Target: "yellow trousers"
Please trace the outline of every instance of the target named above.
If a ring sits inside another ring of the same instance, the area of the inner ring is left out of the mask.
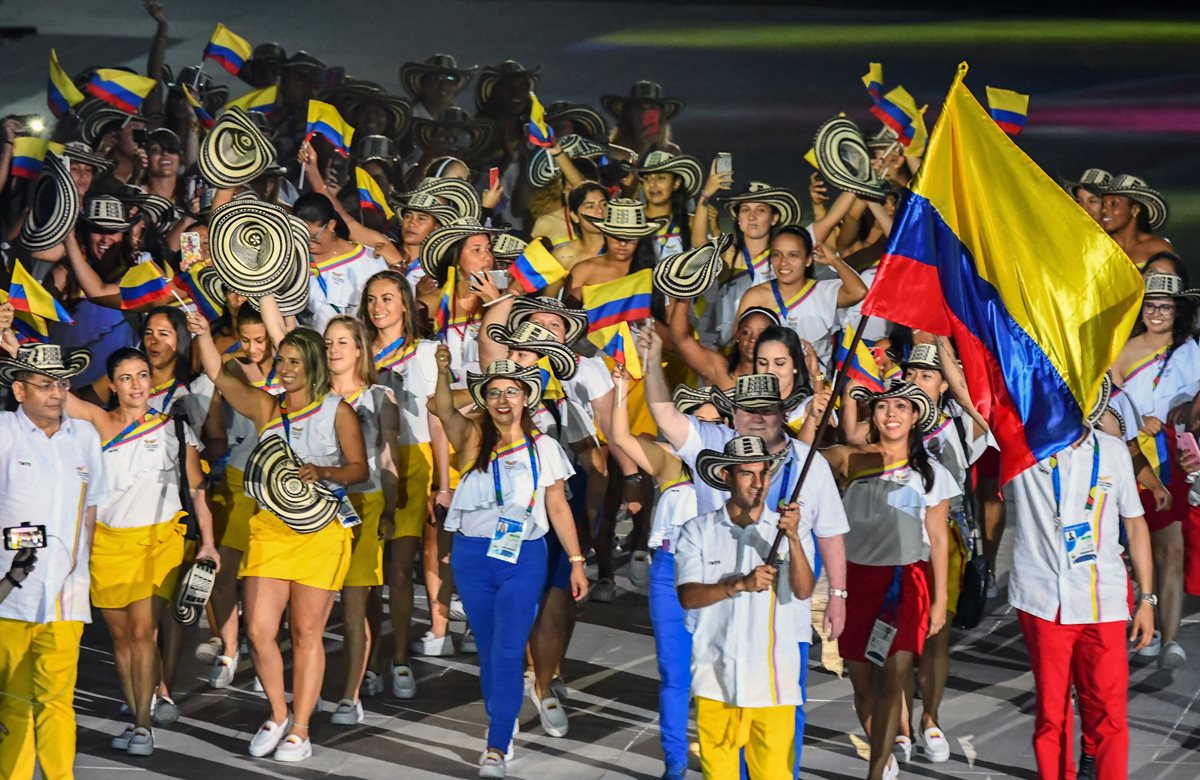
[[[702,773],[706,780],[723,780],[740,777],[739,752],[744,748],[749,775],[756,780],[790,780],[793,776],[795,725],[795,706],[744,708],[697,696],[697,722]]]
[[[71,780],[76,750],[76,721],[73,706],[73,692],[76,682],[83,622],[65,621],[42,624],[0,618],[0,721],[10,732],[0,743],[0,777],[9,780],[26,780],[33,776],[36,759],[46,780]]]

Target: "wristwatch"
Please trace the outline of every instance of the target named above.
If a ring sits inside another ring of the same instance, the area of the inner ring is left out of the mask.
[[[829,588],[828,592],[831,597],[835,596],[845,600],[848,598],[848,591],[845,589]]]
[[[1158,598],[1156,594],[1150,593],[1143,593],[1140,598],[1140,601],[1148,603],[1152,606],[1158,606]]]

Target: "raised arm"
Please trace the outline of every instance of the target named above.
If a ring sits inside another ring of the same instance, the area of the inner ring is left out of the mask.
[[[193,337],[193,347],[199,354],[204,373],[213,381],[217,389],[234,410],[251,420],[257,429],[268,423],[276,407],[276,400],[271,394],[248,384],[224,369],[221,356],[212,340],[207,320],[197,312],[188,315],[188,328]]]
[[[261,316],[269,338],[276,350],[288,332],[295,328],[294,317],[291,322],[283,316],[278,306],[277,300],[273,294],[268,294],[258,299]]]
[[[868,289],[857,272],[847,264],[838,252],[829,249],[823,244],[817,244],[812,252],[814,262],[828,266],[836,272],[843,285],[838,291],[836,304],[838,308],[847,308],[861,302],[866,296]]]
[[[101,407],[81,399],[72,393],[66,393],[66,412],[69,417],[87,421],[94,427],[99,429],[104,419],[107,415]]]
[[[661,477],[667,456],[656,443],[644,441],[633,435],[629,427],[627,403],[628,403],[628,391],[626,385],[627,374],[618,363],[613,372],[613,379],[619,390],[608,395],[613,396],[610,408],[610,426],[606,434],[608,442],[622,451],[640,469],[657,478]]]
[[[440,420],[451,445],[462,456],[469,447],[473,424],[456,407],[451,387],[450,350],[445,344],[438,344],[436,355],[438,370],[437,384],[434,396],[434,414]]]
[[[681,356],[690,368],[711,384],[720,386],[729,382],[725,357],[718,352],[702,345],[693,337],[687,313],[690,307],[689,300],[673,300],[668,313],[668,330],[674,350]]]
[[[845,216],[849,213],[856,202],[856,196],[848,192],[843,192],[835,200],[823,216],[813,222],[811,228],[815,244],[824,244]]]
[[[93,302],[106,307],[117,309],[121,309],[120,285],[105,283],[87,261],[76,237],[75,231],[70,231],[65,241],[66,255],[74,275],[87,298]]]
[[[644,385],[647,404],[660,432],[671,446],[678,449],[684,446],[691,430],[687,417],[677,410],[671,398],[661,364],[662,342],[654,328],[645,328],[640,331],[637,342],[638,351],[647,356],[644,367]]]
[[[986,434],[990,429],[986,421],[978,411],[971,397],[964,373],[958,363],[956,354],[948,337],[944,336],[935,336],[935,342],[938,348],[939,360],[943,375],[955,399],[976,424],[977,437]]]

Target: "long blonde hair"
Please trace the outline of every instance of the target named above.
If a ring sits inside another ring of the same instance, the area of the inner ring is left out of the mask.
[[[325,334],[327,338],[331,327],[338,325],[346,327],[351,333],[360,352],[356,368],[359,379],[367,386],[375,384],[377,376],[366,326],[361,319],[347,315],[338,315],[331,319],[326,326]]]

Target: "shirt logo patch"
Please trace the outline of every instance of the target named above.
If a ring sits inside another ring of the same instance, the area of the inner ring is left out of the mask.
[[[31,462],[27,461],[18,460],[18,465],[21,466],[25,467],[29,467],[31,466]]]
[[[90,479],[90,474],[89,469],[85,466],[80,465],[75,468],[78,477],[83,483],[87,484]]]

